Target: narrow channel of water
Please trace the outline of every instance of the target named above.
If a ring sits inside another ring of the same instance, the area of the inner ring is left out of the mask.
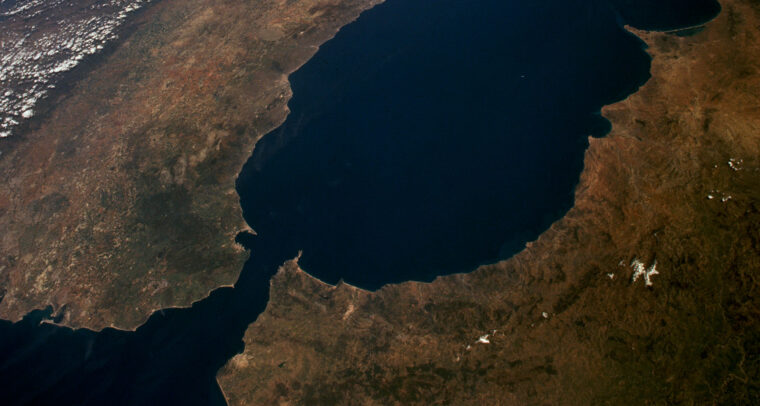
[[[224,404],[215,377],[217,370],[242,347],[243,332],[267,306],[269,280],[281,263],[303,250],[302,265],[308,272],[328,281],[344,280],[372,289],[387,283],[415,279],[428,280],[437,275],[471,270],[478,264],[512,255],[572,206],[572,193],[581,170],[587,135],[604,135],[609,124],[596,113],[602,105],[627,96],[648,79],[649,59],[639,41],[621,28],[624,22],[647,28],[690,26],[717,13],[714,1],[549,0],[543,1],[388,0],[346,27],[291,78],[294,91],[291,116],[281,128],[264,137],[241,173],[238,186],[245,217],[259,235],[238,237],[253,252],[234,288],[221,288],[190,308],[158,311],[135,332],[74,330],[41,323],[50,313],[36,310],[19,323],[0,322],[0,404]]]

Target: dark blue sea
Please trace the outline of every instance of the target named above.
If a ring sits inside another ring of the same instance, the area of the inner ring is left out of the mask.
[[[309,273],[332,284],[340,280],[368,289],[408,280],[428,281],[440,275],[471,271],[479,265],[512,256],[571,208],[589,136],[604,136],[611,127],[599,114],[600,107],[624,98],[648,80],[650,61],[643,43],[623,29],[624,25],[663,30],[696,25],[714,16],[720,8],[714,0],[556,0],[534,1],[490,0],[387,0],[344,28],[291,78],[294,93],[287,122],[259,142],[236,182],[245,218],[258,235],[239,235],[238,240],[252,251],[235,288],[220,288],[191,308],[159,311],[135,332],[74,330],[40,322],[51,317],[49,309],[34,311],[19,323],[0,322],[0,404],[136,404],[225,404],[214,375],[230,357],[242,350],[242,334],[267,305],[269,280],[280,264],[302,252],[300,264]]]

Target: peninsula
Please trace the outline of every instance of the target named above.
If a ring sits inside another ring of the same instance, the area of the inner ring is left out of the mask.
[[[63,324],[71,327],[135,329],[156,309],[188,305],[205,297],[213,288],[234,284],[248,255],[235,241],[236,234],[248,228],[243,219],[233,182],[258,138],[278,126],[286,118],[290,89],[287,76],[308,60],[336,31],[379,0],[309,0],[287,1],[163,0],[147,7],[123,30],[129,34],[66,93],[49,102],[49,111],[39,111],[27,130],[0,143],[0,293],[0,318],[18,320],[30,311],[52,306]]]

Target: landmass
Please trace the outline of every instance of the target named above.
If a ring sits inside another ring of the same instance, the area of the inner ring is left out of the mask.
[[[380,0],[299,0],[293,1],[163,0],[149,6],[123,28],[125,36],[65,92],[61,92],[38,108],[27,126],[0,144],[0,317],[16,321],[32,310],[51,306],[61,324],[74,327],[135,329],[156,309],[192,304],[217,287],[234,284],[248,255],[234,240],[238,232],[247,230],[233,182],[258,139],[284,121],[291,92],[287,78],[344,25]]]
[[[297,259],[284,264],[272,281],[269,305],[245,334],[245,351],[230,360],[217,377],[230,404],[725,404],[754,404],[760,401],[760,331],[757,293],[760,288],[760,109],[760,3],[749,0],[723,0],[721,14],[702,29],[666,33],[630,30],[645,41],[652,56],[651,79],[635,94],[602,110],[613,126],[605,138],[591,138],[573,208],[538,239],[509,260],[482,267],[471,273],[441,277],[430,283],[406,282],[369,292],[342,283],[335,286],[322,283],[299,269]]]

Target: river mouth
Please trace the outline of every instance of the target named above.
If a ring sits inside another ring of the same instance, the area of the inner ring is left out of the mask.
[[[570,208],[589,135],[604,136],[609,124],[596,113],[601,106],[627,96],[648,78],[649,59],[640,42],[621,27],[629,14],[624,1],[532,2],[517,3],[389,0],[345,28],[293,77],[292,115],[284,125],[263,139],[239,177],[238,187],[245,216],[258,235],[240,237],[253,252],[234,288],[221,288],[189,308],[160,310],[134,332],[74,330],[40,322],[52,315],[36,311],[19,323],[0,322],[0,404],[224,404],[224,400],[214,378],[218,369],[241,349],[243,333],[267,306],[269,279],[281,263],[302,251],[301,264],[309,273],[332,283],[340,279],[370,289],[405,280],[430,280],[439,275],[473,270],[479,264],[511,256]],[[705,2],[700,18],[683,20],[679,7],[662,14],[662,1],[646,9],[658,21],[648,28],[668,28],[700,22],[714,15],[714,2]],[[636,25],[647,27],[645,10],[635,9]],[[391,86],[407,92],[382,94]],[[689,13],[700,6],[690,1]]]

